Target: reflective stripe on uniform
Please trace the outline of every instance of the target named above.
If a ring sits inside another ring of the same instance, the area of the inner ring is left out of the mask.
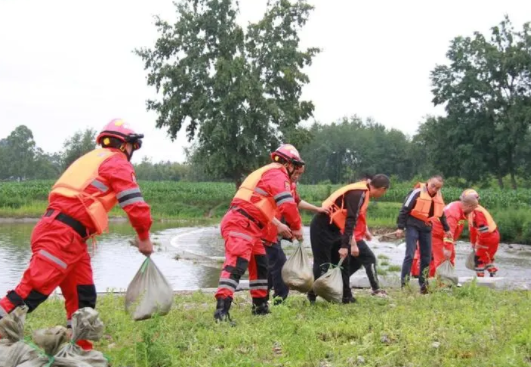
[[[119,203],[122,209],[128,205],[139,202],[144,202],[144,201],[143,197],[139,196],[141,197],[137,197],[131,198],[122,202],[119,202]]]
[[[100,190],[100,191],[105,192],[109,190],[108,186],[107,186],[102,182],[96,179],[90,184],[93,186]]]
[[[266,285],[268,284],[268,280],[266,279],[260,279],[256,280],[250,280],[249,282],[250,286],[261,284],[266,284]]]
[[[116,195],[117,199],[119,200],[125,197],[126,196],[133,194],[140,193],[140,190],[137,186],[136,188],[128,189],[121,192]]]
[[[266,279],[260,279],[256,280],[250,280],[249,283],[249,288],[253,290],[268,290],[268,280]]]
[[[42,248],[39,252],[41,255],[47,258],[55,263],[64,269],[68,268],[67,267],[67,265],[65,262],[43,249]]]
[[[238,237],[251,241],[253,241],[253,237],[250,236],[250,235],[243,233],[234,231],[230,231],[229,234],[229,236]]]
[[[421,189],[419,188],[415,189],[414,189],[403,206],[407,208],[411,203],[411,202],[417,193],[420,193]]]
[[[257,187],[253,190],[257,193],[264,196],[269,196],[269,194],[264,190],[260,188]]]
[[[489,227],[486,225],[479,227],[479,232],[484,233],[489,231]]]
[[[250,285],[250,289],[255,290],[269,290],[268,285]]]
[[[289,191],[284,191],[274,196],[277,206],[283,204],[281,203],[289,202],[293,202],[295,201],[291,192]]]
[[[232,279],[228,278],[220,278],[219,282],[220,284],[224,283],[235,286],[236,287],[238,286],[238,282]]]
[[[126,207],[128,205],[139,202],[144,202],[144,200],[141,193],[140,188],[136,187],[137,188],[128,189],[121,192],[116,195],[118,196],[116,196],[121,207],[122,208]]]
[[[224,288],[229,290],[234,291],[236,290],[237,284],[236,286],[228,282],[229,279],[224,279],[219,281],[218,289]]]

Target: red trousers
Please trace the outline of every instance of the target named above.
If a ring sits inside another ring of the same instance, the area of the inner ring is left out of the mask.
[[[429,277],[434,277],[437,267],[443,263],[446,259],[444,255],[444,240],[437,236],[432,236],[432,258],[429,269]],[[418,246],[417,246],[412,265],[411,275],[417,277],[419,276],[420,270],[420,254]],[[454,244],[451,247],[451,254],[450,261],[455,267],[455,258],[456,254]]]
[[[476,272],[484,272],[484,270],[492,271],[496,272],[497,270],[493,263],[495,258],[495,255],[498,249],[500,238],[499,231],[494,232],[484,236],[480,239],[479,244],[480,248],[476,249],[476,256],[475,260],[476,264]]]
[[[221,224],[221,233],[225,241],[225,260],[222,270],[218,288],[216,294],[216,298],[232,298],[241,278],[248,268],[249,274],[250,291],[252,298],[263,298],[267,297],[268,291],[268,266],[266,252],[263,244],[261,240],[262,230],[252,221],[237,212],[231,210],[224,217]]]
[[[43,217],[32,231],[31,244],[32,255],[29,266],[25,272],[19,285],[13,290],[9,291],[6,297],[0,299],[0,316],[10,313],[17,306],[26,305],[31,312],[47,299],[50,294],[59,286],[64,296],[68,322],[69,324],[73,313],[80,308],[87,307],[95,308],[96,300],[96,293],[91,265],[86,243],[73,229],[59,221],[54,220],[59,212],[55,212],[49,217]]]

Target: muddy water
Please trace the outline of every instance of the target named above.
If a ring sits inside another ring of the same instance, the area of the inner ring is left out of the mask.
[[[223,258],[223,243],[217,226],[203,227],[187,227],[177,228],[175,223],[169,224],[158,224],[152,229],[154,240],[158,244],[153,259],[166,276],[175,290],[191,290],[216,287]],[[97,246],[92,255],[95,282],[99,293],[111,290],[124,290],[142,263],[143,257],[136,249],[130,246],[128,242],[135,234],[126,223],[112,223],[111,234],[100,237]],[[0,295],[13,288],[18,282],[29,261],[31,255],[29,241],[34,223],[21,223],[7,224],[0,224]],[[500,270],[498,274],[505,284],[531,285],[531,247],[502,245],[497,256],[497,263]],[[397,279],[399,274],[391,265],[400,265],[404,255],[404,245],[374,241],[371,246],[376,254],[388,258],[379,260],[387,265],[380,266],[382,274],[380,278],[391,283],[391,279]],[[460,277],[472,277],[474,273],[464,268],[464,262],[469,250],[469,244],[459,243],[457,248],[456,271]],[[359,271],[352,279],[353,286],[367,286],[364,271]],[[294,247],[285,242],[286,253],[290,253]],[[305,227],[305,236],[309,239],[309,230]],[[309,241],[304,245],[309,249]]]

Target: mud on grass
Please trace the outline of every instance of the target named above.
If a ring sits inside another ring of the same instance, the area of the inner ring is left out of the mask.
[[[479,287],[472,285],[422,296],[413,291],[391,292],[391,299],[374,298],[362,291],[356,291],[358,304],[332,305],[321,301],[311,307],[302,295],[291,295],[286,305],[272,307],[272,315],[251,317],[248,293],[237,293],[231,315],[238,325],[218,324],[213,322],[214,299],[212,294],[197,293],[176,296],[174,308],[168,316],[134,323],[123,310],[124,297],[111,295],[100,297],[98,307],[106,327],[105,338],[94,345],[110,357],[114,366],[300,366],[304,367],[341,366],[528,366],[531,355],[531,295],[527,292],[502,292]],[[27,334],[36,329],[64,323],[64,312],[61,300],[50,300],[28,317]]]

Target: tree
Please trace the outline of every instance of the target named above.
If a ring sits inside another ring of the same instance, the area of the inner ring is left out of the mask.
[[[505,17],[499,26],[492,27],[490,41],[477,31],[473,37],[458,37],[453,40],[447,55],[450,65],[437,65],[431,74],[435,105],[445,104],[449,121],[459,128],[460,133],[467,137],[467,142],[451,145],[461,150],[461,154],[480,157],[484,169],[496,176],[502,186],[502,179],[506,174],[510,175],[513,189],[517,186],[515,176],[518,171],[518,152],[526,141],[531,120],[531,35],[529,23],[524,24],[522,32],[515,32],[509,18]],[[454,130],[447,130],[447,135]]]
[[[370,119],[364,121],[356,115],[328,125],[314,124],[309,131],[313,138],[311,143],[301,151],[302,158],[309,162],[303,178],[304,182],[315,183],[329,181],[334,184],[354,181],[359,179],[366,174],[384,173],[406,179],[411,177],[415,168],[412,164],[409,152],[411,143],[403,133],[394,129],[387,129],[382,125]]]
[[[148,100],[146,109],[155,111],[158,115],[156,127],[166,128],[172,141],[187,122],[186,131],[189,142],[197,138],[197,148],[194,153],[195,158],[201,161],[207,173],[232,179],[238,187],[243,176],[268,160],[268,154],[290,135],[296,134],[297,124],[311,117],[314,107],[310,101],[300,101],[302,88],[309,80],[302,70],[320,50],[313,48],[300,51],[298,34],[307,21],[312,7],[304,0],[299,0],[293,3],[287,0],[276,0],[269,2],[263,18],[258,23],[249,25],[246,32],[236,22],[238,7],[230,0],[184,0],[176,5],[178,18],[174,26],[157,17],[155,23],[161,35],[153,49],[139,49],[134,52],[143,59],[148,75],[147,83],[162,94],[162,100]]]
[[[20,125],[5,139],[2,140],[1,145],[0,166],[2,169],[2,178],[14,178],[21,180],[33,177],[34,169],[35,166],[34,161],[36,145],[34,140],[32,131],[24,125]]]
[[[96,131],[93,129],[87,129],[84,131],[77,131],[73,136],[69,138],[64,142],[63,165],[64,169],[68,168],[73,162],[85,154],[95,149],[96,145],[95,138],[96,140]]]
[[[35,167],[32,178],[37,179],[54,179],[60,176],[62,169],[62,158],[60,154],[56,153],[52,154],[48,154],[44,152],[41,148],[37,148],[35,151],[34,165]]]

